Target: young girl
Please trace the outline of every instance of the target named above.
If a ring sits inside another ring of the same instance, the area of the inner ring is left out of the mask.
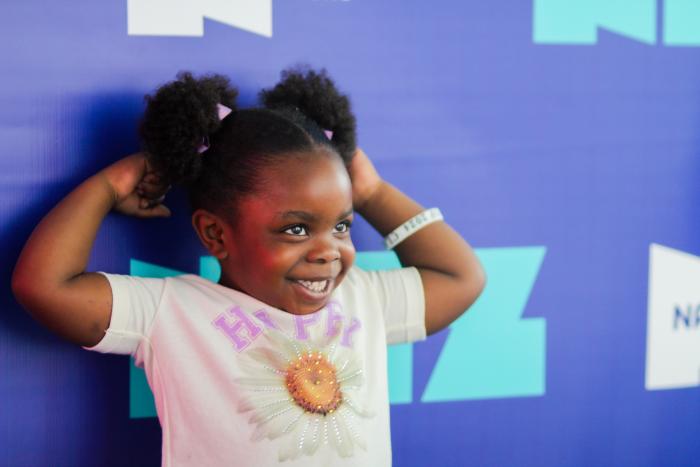
[[[12,287],[19,302],[40,322],[66,339],[93,351],[132,355],[145,371],[154,396],[163,434],[162,459],[163,466],[269,466],[283,461],[290,466],[387,466],[391,464],[386,357],[386,344],[416,341],[449,325],[475,301],[485,284],[484,273],[470,246],[442,220],[438,210],[426,210],[380,177],[362,149],[356,148],[355,121],[347,97],[340,94],[324,70],[287,70],[274,88],[261,91],[262,108],[236,109],[237,90],[220,74],[197,78],[185,72],[149,96],[141,130],[144,152],[125,157],[87,179],[48,213],[30,236],[13,273]],[[162,279],[84,271],[100,223],[111,210],[139,217],[169,216],[170,212],[162,202],[172,183],[185,186],[192,209],[192,224],[204,246],[222,267],[218,284],[192,274]],[[355,251],[349,234],[355,211],[360,214],[394,246],[404,268],[368,273],[353,266]]]

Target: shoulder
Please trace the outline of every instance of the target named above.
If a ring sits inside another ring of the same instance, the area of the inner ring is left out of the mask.
[[[373,284],[376,280],[376,275],[385,273],[382,271],[367,271],[357,266],[353,265],[348,271],[344,279],[338,287],[339,288],[351,290],[357,289],[361,290],[373,287]]]
[[[254,299],[243,292],[227,287],[207,278],[193,274],[183,274],[166,278],[168,291],[168,295],[176,295],[180,297],[196,299],[198,297],[210,299],[221,300],[228,302],[243,303],[248,303]]]
[[[179,292],[188,290],[192,291],[196,291],[204,293],[238,293],[238,292],[222,285],[207,278],[192,273],[166,277],[165,279],[164,279],[169,287]]]
[[[370,290],[375,290],[380,293],[386,293],[388,289],[399,288],[403,289],[408,288],[422,288],[420,275],[416,267],[405,267],[381,270],[373,270],[369,271],[352,265],[343,281],[338,288],[341,289],[365,291]]]
[[[344,283],[347,281],[349,284],[356,285],[361,284],[368,281],[373,282],[391,277],[398,278],[405,280],[420,278],[420,275],[416,267],[402,267],[385,269],[371,270],[366,270],[354,265],[348,270]]]
[[[367,272],[364,270],[354,265],[348,270],[348,271],[345,277],[339,287],[346,286],[353,287],[357,287],[360,283],[366,279]]]
[[[100,271],[98,272],[105,276],[112,287],[113,293],[132,295],[147,292],[152,295],[156,296],[165,295],[179,295],[191,293],[200,293],[210,294],[218,292],[225,293],[225,291],[236,292],[208,279],[194,274],[183,274],[160,277],[108,273]]]

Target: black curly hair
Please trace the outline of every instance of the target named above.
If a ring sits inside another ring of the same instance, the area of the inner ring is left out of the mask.
[[[140,127],[143,149],[149,161],[168,183],[183,186],[187,191],[192,211],[200,207],[223,215],[221,208],[225,207],[230,221],[235,222],[235,200],[254,191],[260,169],[293,154],[312,153],[321,146],[330,149],[339,155],[347,167],[350,163],[356,147],[356,120],[351,110],[349,98],[339,92],[324,68],[317,72],[304,65],[282,70],[280,82],[271,89],[264,89],[258,94],[262,107],[238,109],[235,102],[238,91],[224,75],[212,74],[196,78],[189,72],[178,73],[177,79],[158,88],[154,94],[146,96],[147,105]],[[218,116],[217,104],[223,104],[233,110],[221,121]],[[199,149],[204,142],[209,143],[209,149],[200,154]],[[332,138],[328,138],[323,130],[332,131]]]

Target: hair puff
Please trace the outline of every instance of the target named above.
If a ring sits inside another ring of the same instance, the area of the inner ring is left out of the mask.
[[[261,102],[265,108],[283,110],[291,108],[296,108],[323,130],[329,130],[333,132],[331,144],[338,152],[347,166],[350,162],[356,149],[356,119],[351,110],[350,102],[347,96],[340,93],[323,67],[318,73],[304,64],[281,71],[281,81],[271,89],[264,89],[260,91],[259,96]]]
[[[201,171],[203,155],[197,151],[206,139],[221,126],[217,106],[218,102],[235,111],[238,90],[230,84],[229,79],[223,75],[211,74],[196,78],[189,72],[180,72],[175,80],[158,88],[155,94],[145,96],[146,107],[140,127],[140,134],[143,148],[149,161],[170,183],[187,185],[196,180]]]

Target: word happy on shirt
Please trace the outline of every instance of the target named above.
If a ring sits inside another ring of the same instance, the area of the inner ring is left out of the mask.
[[[293,315],[294,325],[294,338],[300,341],[305,341],[309,339],[311,329],[320,329],[327,337],[332,337],[342,332],[339,344],[349,348],[353,347],[352,335],[362,327],[359,319],[352,317],[349,321],[344,317],[340,303],[332,301],[319,311],[308,315]],[[264,328],[280,330],[280,328],[267,311],[263,308],[252,313],[259,323],[237,305],[218,315],[211,324],[224,334],[231,342],[237,352],[243,351],[262,334]]]

